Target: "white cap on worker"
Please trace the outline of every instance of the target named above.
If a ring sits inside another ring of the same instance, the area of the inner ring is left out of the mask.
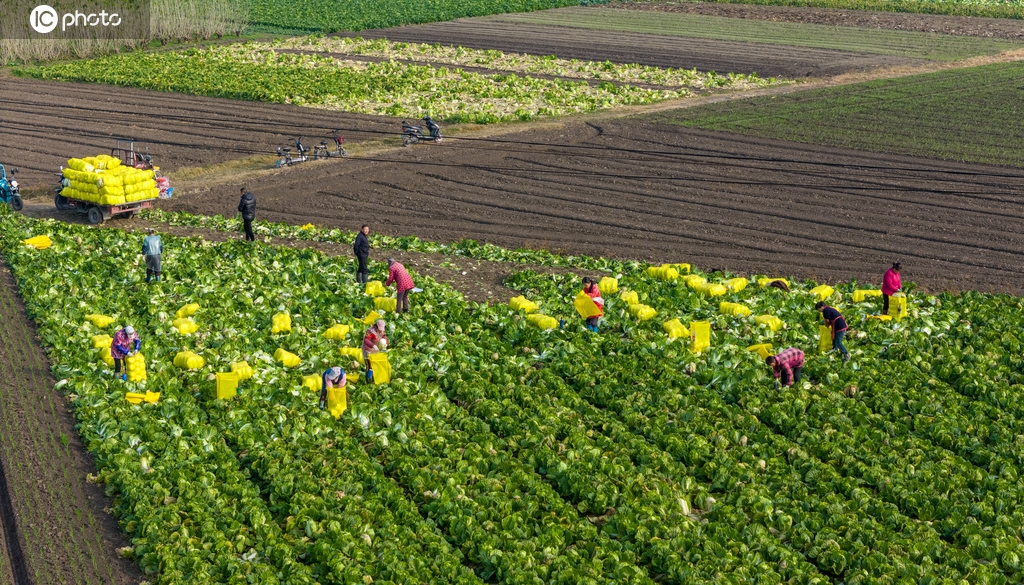
[[[384,329],[386,325],[385,321],[383,319],[379,319],[375,322],[375,326],[379,329]]]
[[[130,335],[134,333],[135,333],[135,329],[130,325],[128,325],[124,327],[125,332]]]

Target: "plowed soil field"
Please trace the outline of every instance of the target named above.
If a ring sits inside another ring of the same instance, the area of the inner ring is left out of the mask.
[[[692,262],[704,268],[813,277],[824,281],[849,279],[876,282],[890,262],[902,259],[905,277],[929,288],[1024,293],[1024,241],[1019,228],[1024,217],[1024,171],[789,143],[624,119],[594,124],[575,123],[558,130],[537,130],[490,140],[451,139],[440,145],[417,145],[368,159],[350,159],[294,168],[264,177],[256,188],[259,218],[355,229],[364,222],[387,234],[409,234],[445,241],[466,237],[508,246],[523,246],[622,258]],[[167,207],[205,214],[233,214],[238,201],[234,185],[224,185],[207,193],[174,198]]]

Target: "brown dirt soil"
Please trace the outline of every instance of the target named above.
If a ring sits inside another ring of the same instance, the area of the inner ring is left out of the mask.
[[[622,63],[637,63],[654,66],[738,73],[756,73],[761,76],[794,79],[809,77],[824,77],[883,68],[921,64],[923,60],[909,58],[824,49],[596,30],[471,19],[447,22],[362,31],[348,35],[407,42],[438,43],[480,49],[495,49],[503,51]]]
[[[907,277],[931,290],[979,290],[1024,294],[1024,238],[1021,234],[1024,170],[879,154],[717,133],[640,120],[612,120],[589,123],[567,122],[559,129],[543,129],[485,139],[450,139],[442,145],[417,145],[367,158],[287,170],[265,178],[256,191],[260,219],[352,229],[365,222],[384,233],[450,241],[465,237],[498,244],[629,259],[691,262],[705,269],[725,269],[740,273],[773,272],[828,281],[855,279],[874,283],[892,260],[902,259]],[[184,194],[162,206],[205,214],[233,214],[238,201],[233,189],[228,185],[199,194]]]
[[[16,575],[22,569],[29,579],[17,579],[20,584],[136,584],[143,578],[135,564],[118,556],[116,550],[128,544],[115,519],[104,510],[111,505],[100,486],[86,482],[86,475],[96,470],[91,458],[87,455],[76,431],[70,407],[54,385],[46,355],[40,348],[34,325],[26,313],[7,264],[0,262],[0,306],[3,312],[0,329],[0,456],[6,481],[0,496],[9,495],[18,542],[23,558],[11,565]]]
[[[683,2],[664,0],[653,0],[640,2],[617,2],[607,5],[612,8],[686,13],[735,18],[844,26],[937,33],[1017,40],[1024,40],[1024,21],[1007,19],[903,13],[802,7],[772,6],[707,2]]]
[[[9,77],[0,84],[0,112],[5,138],[0,145],[0,163],[22,169],[18,177],[26,187],[48,186],[55,180],[53,176],[70,157],[109,153],[115,139],[126,136],[137,139],[163,168],[174,170],[226,162],[253,155],[267,155],[272,163],[276,147],[291,147],[295,137],[302,137],[308,149],[327,137],[331,129],[344,128],[346,142],[379,137],[382,132],[396,133],[394,119],[291,106],[200,97],[130,88],[33,80]]]

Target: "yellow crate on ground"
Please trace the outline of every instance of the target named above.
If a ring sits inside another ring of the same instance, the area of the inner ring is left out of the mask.
[[[603,295],[617,293],[619,289],[618,284],[618,279],[607,276],[601,278],[598,284],[599,289]]]
[[[291,331],[292,321],[289,313],[279,313],[272,316],[272,324],[271,333],[274,334],[282,333]]]
[[[237,396],[237,388],[239,380],[239,375],[235,372],[216,372],[215,395],[217,399],[229,399]]]
[[[858,289],[853,292],[852,298],[853,302],[860,303],[872,298],[880,297],[883,294],[881,290],[863,289]]]
[[[620,291],[620,298],[624,301],[629,305],[637,304],[639,301],[638,295],[635,291],[625,290]]]
[[[365,292],[366,295],[374,297],[382,296],[387,292],[381,281],[369,281],[366,283]]]
[[[231,363],[230,366],[230,371],[237,375],[239,381],[243,381],[252,378],[254,374],[254,371],[246,361]]]
[[[397,305],[397,298],[375,297],[373,300],[375,310],[383,312],[395,312]]]
[[[890,299],[888,315],[894,318],[898,321],[907,316],[907,298],[905,294],[901,292],[898,292],[891,296]]]
[[[373,370],[373,380],[375,385],[383,384],[390,381],[392,370],[386,353],[381,352],[369,355],[370,369]]]
[[[301,363],[301,359],[297,355],[279,347],[274,354],[274,359],[286,367],[292,368],[297,366]]]
[[[750,346],[746,348],[749,351],[756,352],[763,359],[768,357],[773,354],[772,344],[768,343],[763,343]]]
[[[813,288],[809,292],[811,294],[817,296],[819,301],[824,301],[828,298],[835,292],[832,286],[823,284]]]
[[[509,300],[509,305],[513,310],[522,311],[528,314],[536,312],[538,309],[538,305],[534,302],[528,300],[524,296],[520,295]]]
[[[585,319],[599,315],[601,312],[596,303],[585,292],[581,292],[574,298],[574,307],[581,317]]]
[[[670,341],[679,338],[687,338],[691,335],[689,331],[677,318],[663,323],[663,327],[668,335]]]
[[[830,326],[819,325],[819,353],[826,353],[832,350],[833,344],[832,330]]]
[[[691,348],[694,353],[700,353],[705,349],[710,347],[710,322],[706,321],[695,321],[690,323],[690,330]]]
[[[552,317],[538,313],[533,313],[528,315],[527,316],[527,321],[531,324],[539,328],[546,330],[551,330],[559,327],[559,321]]]
[[[343,347],[339,349],[340,354],[344,356],[350,357],[359,362],[360,365],[365,365],[363,354],[361,348],[351,347]]]
[[[761,315],[755,317],[755,323],[759,325],[767,325],[772,332],[778,331],[783,328],[784,322],[776,316],[772,315]]]
[[[344,340],[348,335],[351,329],[350,325],[336,324],[324,331],[323,336],[328,339],[340,341]]]

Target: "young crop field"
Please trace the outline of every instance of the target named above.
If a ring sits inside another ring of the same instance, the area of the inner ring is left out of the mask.
[[[900,153],[954,160],[1024,167],[1024,157],[1019,138],[1024,130],[1024,88],[1020,83],[1024,68],[1021,63],[1006,63],[884,80],[804,92],[783,96],[730,102],[674,111],[658,118],[675,124],[774,138],[889,153]]]
[[[839,27],[816,24],[740,19],[706,15],[655,11],[600,8],[572,7],[526,14],[500,15],[484,19],[535,25],[564,26],[597,30],[650,34],[818,48],[936,60],[954,60],[981,55],[993,55],[1007,50],[1024,48],[1024,44],[986,38],[844,26]]]
[[[361,0],[356,2],[337,0],[308,0],[301,2],[290,2],[286,0],[244,0],[249,5],[249,20],[258,30],[315,31],[327,32],[352,31],[449,20],[465,17],[486,15],[503,12],[517,12],[539,10],[564,6],[605,3],[610,0]]]
[[[689,96],[692,89],[739,89],[776,83],[774,79],[762,80],[755,75],[702,73],[690,70],[663,70],[652,67],[539,58],[491,51],[455,50],[450,55],[441,48],[370,41],[309,39],[271,44],[253,43],[179,51],[116,55],[98,59],[16,70],[16,74],[42,79],[96,83],[136,87],[187,94],[296,105],[398,117],[418,117],[427,114],[448,122],[489,123],[586,112],[617,106],[643,104]],[[388,61],[364,61],[319,54],[332,51],[387,56]],[[409,61],[453,62],[452,67],[417,64],[392,60],[403,55],[416,56]],[[476,73],[459,68],[465,61],[484,69],[503,69],[501,73]],[[537,72],[564,77],[554,79],[530,75]],[[642,88],[631,84],[638,81],[659,86]]]
[[[368,583],[847,584],[922,582],[1007,585],[1024,581],[1019,438],[1024,432],[1019,396],[1024,373],[1019,336],[1024,316],[1020,297],[975,294],[927,296],[910,291],[910,314],[901,321],[876,321],[877,303],[853,303],[851,292],[870,285],[843,283],[824,295],[850,319],[850,363],[821,352],[813,282],[794,282],[791,293],[730,280],[730,289],[700,286],[727,281],[731,274],[655,274],[644,264],[500,249],[464,242],[447,248],[412,238],[374,238],[374,247],[440,249],[499,260],[576,267],[575,274],[515,273],[507,282],[566,327],[544,330],[511,306],[468,303],[455,291],[419,276],[410,314],[387,314],[392,380],[370,387],[340,347],[358,345],[365,316],[377,305],[355,281],[351,263],[310,249],[165,236],[164,282],[145,284],[137,233],[36,220],[0,211],[0,246],[52,361],[59,388],[73,403],[84,443],[95,456],[99,480],[115,498],[113,510],[133,545],[123,553],[137,560],[152,582]],[[99,358],[90,339],[105,332],[86,317],[97,312],[112,316],[115,327],[132,323],[142,336],[148,381],[122,383]],[[601,333],[588,332],[571,307],[582,275],[611,277],[636,300],[607,288]],[[803,381],[777,387],[761,357],[745,348],[755,343],[802,347],[808,355]],[[317,394],[303,380],[335,364],[350,372],[348,410],[337,419],[317,407]],[[256,372],[232,400],[215,399],[213,374],[245,359]],[[712,346],[694,354],[687,339],[669,338],[664,322],[709,321]],[[260,235],[346,240],[344,231],[259,225]],[[195,302],[197,332],[183,336],[171,323],[179,307]],[[178,215],[177,222],[238,230],[238,221]],[[206,364],[188,371],[171,364],[184,349],[203,356]],[[161,392],[157,403],[129,404],[125,391]],[[299,366],[288,369],[271,356],[280,347],[300,356]],[[44,251],[26,247],[21,240],[46,233],[54,243]],[[328,340],[323,333],[335,324],[352,326],[345,341]],[[271,332],[275,314],[290,313],[291,331]],[[722,301],[748,308],[751,317],[726,315]],[[777,331],[755,321],[762,314],[780,318]],[[635,304],[647,305],[655,318],[639,321]]]

